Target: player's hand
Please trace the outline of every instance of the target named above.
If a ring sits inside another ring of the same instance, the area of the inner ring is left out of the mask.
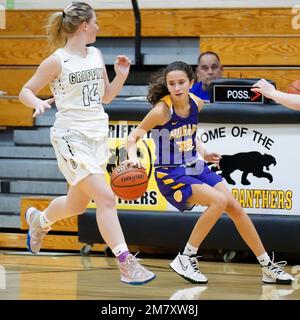
[[[274,86],[266,80],[264,79],[262,79],[258,81],[252,86],[251,91],[255,92],[259,92],[260,93],[266,97],[268,98],[272,98],[273,94],[276,90]]]
[[[45,112],[47,108],[48,109],[51,109],[51,102],[52,104],[55,100],[55,98],[53,96],[52,98],[45,100],[39,100],[39,102],[35,105],[34,110],[35,108],[35,112],[33,113],[33,117],[37,117],[36,116],[41,114]]]
[[[138,158],[132,158],[134,159],[129,159],[122,162],[121,164],[126,166],[129,167],[136,167],[146,169],[142,164],[140,159]]]
[[[221,158],[222,158],[220,154],[212,152],[213,153],[206,153],[204,157],[204,160],[210,163],[213,163],[219,170],[220,168],[220,162]]]
[[[116,75],[117,75],[128,78],[127,77],[130,69],[131,61],[127,56],[123,55],[118,55],[116,61],[115,59],[114,67]]]

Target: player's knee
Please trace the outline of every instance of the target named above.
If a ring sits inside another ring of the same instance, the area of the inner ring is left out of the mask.
[[[74,204],[67,205],[67,209],[66,207],[67,212],[71,215],[80,215],[84,213],[85,213],[87,205],[86,204],[80,205],[75,205],[74,207]]]
[[[95,199],[95,201],[97,208],[111,208],[111,209],[115,208],[116,204],[116,200],[114,195],[112,194],[114,193],[108,193],[104,195],[101,195],[101,197]]]
[[[237,215],[242,215],[243,213],[243,211],[239,203],[232,197],[232,199],[229,199],[227,206],[226,211],[233,213]]]
[[[227,206],[228,202],[228,200],[225,195],[221,193],[217,193],[214,198],[213,201],[212,205],[217,208],[221,213],[224,212]]]

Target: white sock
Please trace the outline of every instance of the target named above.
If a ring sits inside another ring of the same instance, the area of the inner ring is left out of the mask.
[[[117,257],[123,253],[124,252],[129,251],[129,250],[126,243],[121,243],[123,244],[118,245],[112,249],[112,251],[116,257]]]
[[[263,266],[268,266],[268,265],[271,260],[268,254],[266,252],[261,255],[257,257],[257,259],[261,265],[261,266],[265,267]]]
[[[47,217],[45,213],[45,211],[43,211],[40,216],[40,224],[43,229],[49,229],[50,227],[54,222],[51,222]]]
[[[184,255],[189,255],[187,256],[195,255],[197,254],[198,248],[195,247],[188,243],[187,243],[184,249],[183,254]]]

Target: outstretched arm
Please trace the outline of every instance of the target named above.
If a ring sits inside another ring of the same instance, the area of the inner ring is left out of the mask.
[[[296,94],[291,94],[282,92],[278,90],[276,90],[274,86],[264,79],[261,79],[253,85],[252,91],[261,93],[262,95],[275,101],[278,103],[283,105],[291,109],[298,110],[300,110],[300,95]]]

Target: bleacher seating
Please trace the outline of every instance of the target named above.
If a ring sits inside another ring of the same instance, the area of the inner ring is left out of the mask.
[[[192,37],[199,42],[194,50],[214,50],[219,53],[225,68],[225,76],[241,75],[245,77],[265,77],[275,80],[279,89],[285,90],[288,83],[300,78],[300,71],[298,65],[299,57],[298,42],[299,36],[298,31],[292,28],[291,22],[292,18],[290,8],[210,8],[184,9],[161,8],[157,9],[141,9],[142,28],[141,33],[144,39],[163,38],[166,42],[170,39],[179,38],[183,39]],[[2,81],[0,89],[6,95],[16,97],[23,82],[30,76],[42,59],[49,54],[43,27],[48,16],[53,10],[38,9],[24,10],[17,9],[6,11],[7,28],[0,31],[1,50],[0,55],[0,74]],[[101,27],[98,36],[104,39],[114,39],[114,44],[118,44],[117,39],[126,39],[134,37],[134,16],[132,10],[128,9],[115,10],[111,9],[97,10],[97,16]],[[12,108],[23,108],[20,104],[13,102],[14,98],[1,97],[1,105],[5,103],[7,107],[0,109],[0,126],[22,125],[23,122],[18,119],[6,123],[5,119],[21,118],[24,114],[15,113],[9,114]],[[152,65],[160,65],[169,62],[164,58],[166,49],[164,53],[153,52],[154,58],[148,59],[146,54],[145,60]],[[177,56],[187,62],[196,64],[197,54],[193,53],[194,58],[186,56],[192,49],[187,47],[185,53],[180,52]],[[114,55],[118,53],[118,45],[115,45]],[[13,91],[12,80],[18,84]],[[179,43],[179,48],[185,48],[186,44]],[[49,94],[49,91],[45,90],[40,95]],[[105,63],[112,63],[111,59]],[[156,47],[152,42],[151,47]],[[134,43],[130,43],[131,49]],[[28,121],[27,125],[31,125]]]

